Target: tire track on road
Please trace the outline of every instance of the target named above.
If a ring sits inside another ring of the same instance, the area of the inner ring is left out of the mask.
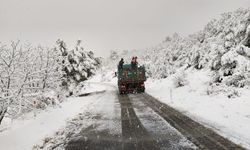
[[[145,94],[139,94],[144,98],[143,103],[144,103],[151,108],[158,114],[163,118],[172,126],[182,133],[187,139],[191,141],[197,146],[201,149],[205,149],[212,150],[210,149],[223,150],[245,150],[244,148],[238,145],[219,135],[210,129],[205,127],[199,123],[186,116],[178,111],[167,105],[163,103],[162,103],[153,97],[148,94],[144,93]]]
[[[146,105],[142,102],[144,100],[143,96],[140,95],[142,94],[131,94],[133,95],[129,95],[129,97],[134,107],[135,112],[140,120],[151,136],[152,137],[154,138],[157,143],[157,147],[161,150],[192,150],[197,149],[197,147],[180,133],[180,132],[173,127],[165,120],[152,109]]]
[[[83,118],[81,128],[82,128],[80,132],[70,139],[65,148],[67,150],[121,150],[122,148],[121,126],[120,113],[120,104],[117,97],[116,91],[107,91],[100,95],[98,102],[92,106],[87,107],[94,107],[87,112],[87,118]]]
[[[135,112],[131,102],[128,96],[126,95],[119,95],[119,101],[121,105],[121,109],[122,129],[122,133],[123,149],[126,150],[153,150],[158,149],[156,146],[156,142],[149,134],[138,118]]]

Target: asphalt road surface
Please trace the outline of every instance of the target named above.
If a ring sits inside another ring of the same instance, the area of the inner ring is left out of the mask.
[[[70,140],[65,148],[67,150],[143,150],[183,150],[194,149],[229,150],[239,150],[244,149],[238,145],[237,145],[217,134],[213,131],[205,127],[167,105],[160,102],[156,99],[146,93],[123,95],[119,95],[114,91],[106,91],[102,97],[103,101],[95,106],[96,111],[92,113],[96,113],[92,119],[93,123],[89,126],[82,129],[78,135]],[[114,98],[110,98],[112,94]]]

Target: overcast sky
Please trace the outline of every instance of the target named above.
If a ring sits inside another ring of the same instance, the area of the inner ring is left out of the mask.
[[[28,41],[34,44],[53,45],[58,38],[64,39],[68,43],[74,43],[78,39],[82,39],[85,47],[95,52],[100,56],[107,56],[109,50],[139,49],[157,44],[163,40],[166,36],[176,32],[182,35],[186,35],[202,29],[205,24],[213,18],[218,18],[221,13],[234,10],[240,7],[246,8],[250,7],[250,0],[0,0],[0,41],[7,42],[11,40],[20,39],[25,42]]]

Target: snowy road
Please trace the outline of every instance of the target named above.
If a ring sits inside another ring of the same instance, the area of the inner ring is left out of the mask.
[[[92,94],[83,95],[83,97],[71,98],[67,101],[62,103],[61,107],[48,109],[47,111],[39,113],[37,117],[25,116],[30,119],[19,120],[15,121],[9,130],[0,133],[0,149],[6,149],[15,150],[20,148],[25,150],[32,149],[36,150],[45,149],[54,149],[59,150],[63,149],[72,150],[80,149],[99,150],[117,150],[144,149],[148,150],[181,149],[244,149],[231,142],[172,108],[167,105],[160,102],[153,97],[145,93],[141,94],[118,95],[116,87],[109,84],[102,84],[98,83],[99,91]],[[66,127],[64,122],[67,122]]]
[[[148,149],[152,150],[157,149],[223,149],[244,149],[231,142],[207,128],[196,122],[179,112],[165,104],[160,102],[156,99],[146,93],[140,94],[118,95],[117,88],[113,83],[90,83],[86,91],[83,88],[83,93],[95,93],[93,94],[83,94],[82,97],[71,97],[60,105],[60,107],[51,108],[38,112],[35,116],[32,112],[10,123],[8,128],[0,133],[0,149],[13,150],[19,149],[28,150],[32,149],[37,150],[49,150],[53,149],[60,150],[65,149],[69,150],[82,149],[96,150],[101,149],[113,149],[117,150],[136,149]]]
[[[94,107],[94,109],[87,114],[91,115],[88,126],[82,127],[81,132],[73,137],[66,145],[66,150],[85,149],[119,149],[146,149],[150,150],[159,149],[244,149],[239,146],[218,135],[211,130],[206,128],[175,110],[168,106],[159,102],[159,101],[147,94],[142,94],[118,95],[116,90],[110,90],[102,94],[101,99]]]
[[[158,149],[193,149],[196,147],[190,142],[175,129],[168,124],[165,120],[158,115],[150,108],[142,103],[139,95],[122,95],[124,96],[117,95],[117,91],[113,90],[114,91],[108,91],[101,96],[101,100],[95,105],[91,112],[88,112],[91,124],[83,127],[81,132],[70,140],[65,149],[71,150],[78,149],[120,149],[151,149],[149,150]]]

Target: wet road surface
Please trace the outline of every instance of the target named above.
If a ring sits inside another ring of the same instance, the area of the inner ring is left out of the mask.
[[[95,112],[91,112],[93,116],[92,121],[88,127],[83,128],[79,134],[68,142],[65,148],[67,150],[146,150],[172,150],[179,149],[177,150],[198,149],[214,149],[218,150],[243,149],[243,148],[231,142],[205,127],[189,118],[167,105],[160,102],[151,96],[145,93],[139,94],[119,95],[115,92],[106,92],[102,98],[104,100],[95,107]],[[112,96],[116,98],[111,98]]]

